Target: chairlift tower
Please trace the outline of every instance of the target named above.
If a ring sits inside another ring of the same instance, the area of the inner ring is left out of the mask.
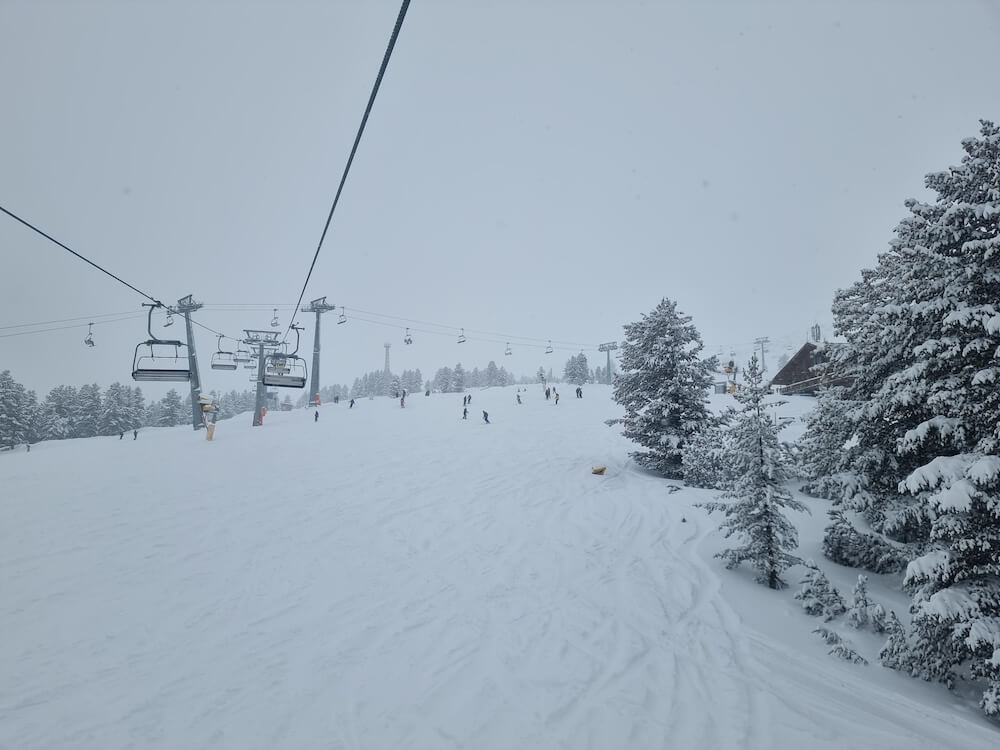
[[[606,378],[606,383],[610,385],[612,383],[611,372],[611,351],[615,350],[619,347],[617,342],[607,342],[599,345],[598,350],[607,353]]]
[[[761,337],[754,340],[754,344],[760,347],[761,371],[762,373],[767,371],[765,359],[766,344],[770,343],[768,337]]]
[[[189,362],[189,368],[191,373],[190,386],[193,429],[196,431],[204,427],[203,416],[199,397],[201,393],[201,387],[198,369],[191,317],[191,313],[199,309],[204,305],[194,301],[190,294],[178,300],[173,312],[184,314]]]
[[[266,330],[244,329],[246,337],[242,342],[248,346],[256,346],[257,350],[258,367],[257,372],[255,406],[252,422],[252,426],[260,426],[262,422],[262,410],[267,404],[267,393],[264,378],[265,358],[266,354],[275,351],[281,346],[278,339],[279,333],[273,330]]]
[[[387,377],[391,373],[390,366],[390,358],[389,351],[392,345],[388,342],[384,343],[385,351],[385,356],[384,373]]]
[[[314,346],[311,379],[311,388],[310,403],[315,405],[318,400],[320,389],[320,318],[321,314],[335,309],[335,306],[327,304],[326,296],[312,300],[308,305],[301,308],[301,312],[313,312],[316,316],[314,339]]]

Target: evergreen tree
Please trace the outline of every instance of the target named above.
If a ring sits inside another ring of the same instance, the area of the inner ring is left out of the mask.
[[[777,438],[778,428],[767,415],[764,400],[767,393],[755,354],[744,372],[744,387],[734,394],[742,409],[736,412],[731,436],[730,473],[733,479],[723,496],[734,499],[732,503],[711,502],[703,505],[709,512],[722,511],[727,518],[719,525],[727,538],[736,533],[744,540],[743,546],[725,550],[717,555],[726,561],[729,569],[747,561],[759,571],[757,580],[774,589],[785,585],[780,577],[781,571],[802,561],[789,552],[798,546],[797,530],[782,513],[783,509],[806,511],[806,507],[792,497],[784,485],[788,477],[783,454]]]
[[[876,573],[893,573],[904,569],[908,561],[904,551],[893,546],[879,536],[862,532],[845,518],[845,513],[840,507],[834,507],[828,513],[832,522],[826,527],[823,542],[823,553],[833,561],[843,565],[863,568]]]
[[[491,360],[486,367],[485,383],[487,387],[494,387],[504,385],[504,383],[499,370],[495,362]]]
[[[75,437],[92,437],[99,434],[103,407],[100,388],[97,384],[89,384],[81,387],[78,392],[78,402],[76,410],[78,417],[77,425],[75,431]]]
[[[729,458],[733,450],[729,430],[734,418],[735,413],[730,407],[718,417],[710,421],[690,438],[682,457],[685,483],[689,486],[721,490],[727,488],[735,477],[732,474],[732,463]]]
[[[438,370],[433,381],[433,386],[434,390],[440,393],[452,392],[452,373],[451,369],[447,367],[443,367]]]
[[[466,387],[465,378],[465,372],[461,364],[459,362],[452,371],[451,387],[453,392],[463,393]]]
[[[29,416],[26,409],[26,396],[24,386],[15,381],[9,370],[4,370],[0,375],[0,447],[7,448],[12,448],[27,441],[30,428],[28,422]]]
[[[77,390],[70,386],[57,386],[51,390],[42,406],[42,411],[40,428],[42,440],[54,440],[72,438],[78,436],[77,432],[79,419],[78,410],[79,404]]]
[[[615,379],[614,400],[625,408],[625,417],[611,422],[623,424],[623,435],[647,449],[630,454],[642,465],[671,479],[683,479],[682,456],[687,440],[710,420],[706,397],[711,387],[714,361],[701,359],[702,341],[690,318],[679,313],[674,302],[664,298],[655,309],[638,322],[626,325],[621,359],[622,371]]]
[[[179,393],[175,389],[171,388],[161,400],[160,405],[161,409],[160,426],[175,426],[182,423],[185,417],[184,405]]]
[[[906,246],[932,256],[936,294],[913,351],[916,363],[896,376],[901,391],[923,404],[923,420],[901,435],[896,452],[914,468],[902,485],[915,504],[928,509],[930,551],[909,565],[905,583],[914,596],[912,625],[915,636],[912,673],[951,684],[961,668],[986,685],[981,705],[990,716],[1000,716],[1000,395],[997,353],[1000,349],[1000,271],[1000,221],[1000,128],[984,120],[979,137],[964,140],[962,165],[926,176],[926,186],[938,194],[935,203],[906,202],[912,216],[906,223]]]
[[[839,593],[830,583],[823,572],[811,560],[806,563],[808,570],[804,579],[800,582],[802,587],[795,595],[795,599],[801,601],[804,611],[811,616],[822,616],[826,622],[846,612],[845,604]]]
[[[138,429],[146,424],[146,406],[144,396],[140,387],[135,387],[130,389],[130,425],[131,429]]]
[[[870,624],[870,611],[873,605],[868,597],[867,586],[867,577],[863,575],[859,575],[854,589],[852,602],[847,612],[847,619],[849,624],[858,630]]]
[[[879,659],[882,665],[889,668],[904,671],[908,670],[911,656],[909,644],[906,637],[905,631],[894,612],[890,612],[888,624],[886,630],[889,636],[887,641],[879,652]]]
[[[99,435],[113,435],[132,429],[133,419],[133,412],[131,400],[131,395],[122,384],[115,382],[107,389],[102,400],[102,412],[99,427]]]

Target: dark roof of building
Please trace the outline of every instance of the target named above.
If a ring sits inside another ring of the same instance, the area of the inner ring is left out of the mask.
[[[828,369],[828,351],[839,344],[824,343],[822,347],[812,342],[806,342],[779,371],[770,382],[771,387],[776,387],[783,393],[798,393],[807,394],[814,393],[822,386],[847,383],[847,379],[835,377]]]

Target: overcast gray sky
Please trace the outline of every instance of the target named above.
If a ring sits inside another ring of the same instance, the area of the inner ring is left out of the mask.
[[[996,51],[1000,46],[1000,4],[986,0],[850,2],[413,1],[305,299],[322,296],[347,308],[348,325],[324,317],[324,383],[343,382],[383,365],[383,342],[391,342],[393,370],[496,363],[527,375],[541,364],[558,370],[579,347],[621,338],[621,327],[669,296],[693,318],[712,353],[770,335],[775,357],[818,321],[829,333],[832,294],[852,282],[885,246],[909,196],[924,196],[923,175],[961,161],[960,139],[978,132],[978,118],[997,119]],[[266,327],[276,304],[283,324],[299,294],[398,10],[399,2],[64,2],[0,0],[0,66],[5,71],[0,122],[0,203],[154,296],[169,302],[189,293],[207,305],[197,319],[232,336],[245,327]],[[58,383],[129,381],[133,347],[147,335],[141,318],[95,325],[95,349],[82,346],[87,327],[18,336],[24,323],[137,311],[143,299],[0,214],[0,366],[41,395]],[[212,373],[204,361],[205,388],[248,388],[245,375]],[[414,345],[402,345],[405,321],[376,316],[412,318]],[[215,339],[199,330],[199,353],[214,351]],[[559,342],[555,354],[542,354],[547,339]],[[454,342],[462,326],[470,341]]]

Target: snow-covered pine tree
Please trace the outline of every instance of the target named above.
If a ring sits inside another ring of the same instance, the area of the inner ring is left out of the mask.
[[[175,389],[171,388],[160,401],[161,411],[160,426],[175,426],[183,422],[185,414],[182,400],[179,393]]]
[[[888,616],[883,606],[879,602],[875,602],[870,605],[868,612],[869,618],[869,623],[873,631],[880,634],[887,632],[888,626]]]
[[[894,611],[890,611],[886,631],[889,637],[879,653],[879,661],[884,667],[902,671],[908,671],[911,659],[911,650],[906,635],[905,630],[899,621]]]
[[[115,382],[106,389],[102,402],[102,412],[99,427],[99,435],[116,435],[132,428],[132,408],[130,395],[121,383]]]
[[[653,311],[642,316],[642,320],[624,326],[625,339],[621,347],[621,372],[615,377],[614,400],[625,408],[625,418],[611,421],[623,425],[623,434],[646,449],[630,454],[642,465],[671,479],[683,479],[682,456],[688,439],[710,421],[707,398],[713,379],[714,359],[701,359],[703,345],[699,333],[691,323],[691,318],[680,313],[675,302],[664,298]]]
[[[842,500],[845,494],[845,485],[850,480],[840,473],[850,466],[856,447],[854,421],[845,417],[845,413],[857,406],[845,396],[845,386],[836,386],[821,391],[818,395],[816,405],[807,416],[807,429],[799,441],[800,455],[800,473],[806,478],[801,490],[812,496],[838,501]]]
[[[27,441],[29,431],[28,416],[25,407],[25,390],[23,385],[15,381],[9,370],[4,370],[0,375],[0,447],[12,448]]]
[[[96,383],[82,386],[79,390],[76,410],[78,417],[77,427],[75,431],[77,437],[91,437],[99,434],[100,422],[102,414],[102,401],[100,387]]]
[[[1000,716],[1000,387],[1000,305],[1000,127],[983,120],[979,137],[964,140],[962,165],[927,176],[926,186],[938,194],[934,204],[910,200],[909,245],[935,257],[940,294],[928,307],[934,312],[914,351],[916,364],[898,375],[899,382],[924,403],[925,419],[901,436],[898,453],[917,466],[900,485],[917,503],[932,510],[929,536],[933,549],[909,565],[904,583],[914,595],[912,626],[915,636],[911,672],[951,684],[961,668],[986,684],[981,705],[990,716]]]
[[[847,620],[850,625],[856,629],[860,629],[866,626],[870,623],[870,618],[869,614],[872,603],[868,597],[867,586],[867,577],[863,575],[859,575],[853,592],[853,596],[851,604],[847,612]]]
[[[836,294],[833,305],[835,332],[848,340],[842,345],[828,348],[831,369],[845,380],[842,387],[830,389],[821,399],[821,411],[814,418],[804,439],[809,490],[830,497],[847,508],[861,512],[872,529],[897,541],[918,545],[927,539],[928,527],[926,509],[918,502],[899,493],[898,483],[921,462],[918,456],[900,456],[896,444],[906,430],[921,423],[928,413],[922,397],[898,376],[915,366],[914,350],[934,317],[934,303],[941,295],[940,265],[924,247],[912,246],[908,239],[914,230],[914,222],[905,220],[896,228],[897,238],[891,242],[889,251],[880,255],[875,269],[862,271],[862,280]]]
[[[784,485],[788,475],[777,436],[779,428],[767,415],[765,400],[768,392],[755,354],[744,371],[744,386],[734,394],[741,408],[735,412],[731,431],[731,451],[728,461],[733,479],[721,497],[734,499],[732,503],[710,502],[702,505],[711,512],[720,511],[727,517],[719,526],[726,538],[737,535],[744,541],[742,546],[725,550],[717,554],[731,568],[745,561],[758,570],[757,580],[773,589],[782,588],[785,584],[779,575],[787,568],[803,561],[790,552],[798,545],[797,530],[783,514],[783,510],[807,511],[806,506],[793,498]]]
[[[575,355],[569,358],[564,367],[564,380],[575,385],[582,385],[587,382],[589,375],[589,366],[585,355],[582,351],[579,355]]]
[[[494,387],[503,385],[503,384],[499,369],[494,361],[490,360],[486,368],[485,383],[488,387]]]
[[[140,387],[129,388],[130,394],[130,420],[132,429],[137,429],[146,423],[146,407],[145,398]]]
[[[729,486],[733,478],[732,471],[732,464],[729,459],[732,449],[729,431],[735,413],[730,407],[717,418],[708,422],[689,439],[682,457],[685,483],[689,486],[722,490]]]
[[[860,530],[846,518],[846,514],[842,507],[835,506],[827,512],[832,521],[825,529],[823,544],[824,554],[831,560],[843,565],[863,568],[875,573],[894,573],[904,569],[908,561],[906,554],[901,550],[885,541],[882,537],[867,533]]]
[[[810,560],[805,563],[808,569],[805,577],[801,582],[802,588],[796,593],[794,598],[801,601],[804,611],[811,616],[822,616],[826,622],[846,612],[845,604],[838,591],[833,588],[823,572]]]
[[[452,384],[453,374],[450,368],[446,367],[441,367],[436,373],[433,383],[433,387],[436,392],[445,393],[452,391]]]
[[[466,375],[461,363],[457,363],[452,372],[451,386],[453,391],[459,393],[464,392],[466,385],[465,379]]]

